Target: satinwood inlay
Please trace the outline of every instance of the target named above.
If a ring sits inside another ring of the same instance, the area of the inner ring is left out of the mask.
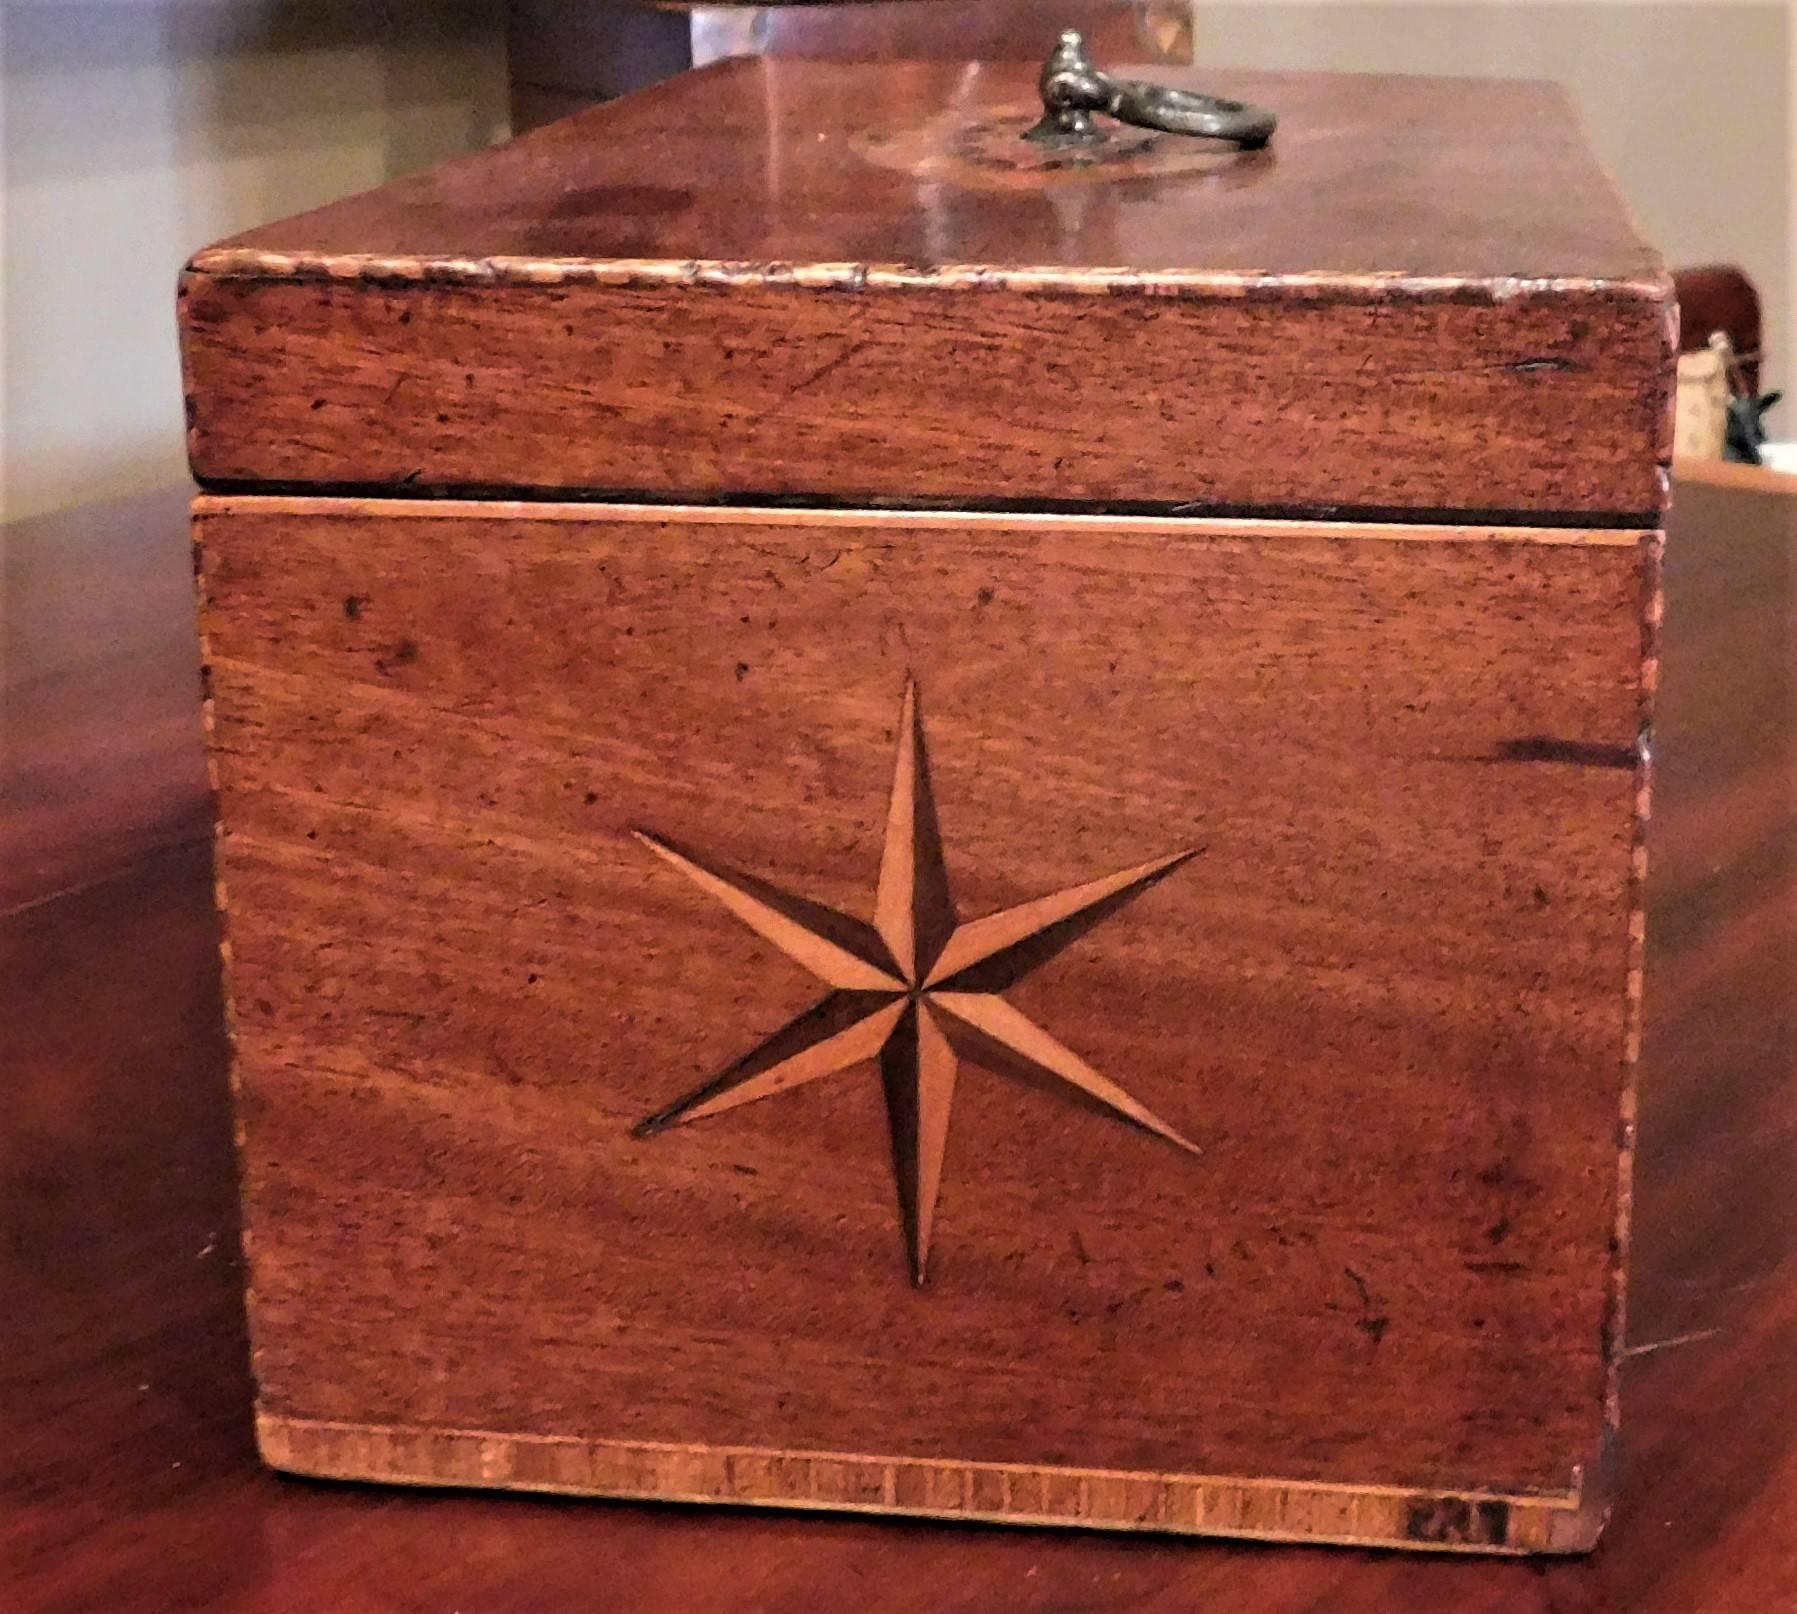
[[[913,1279],[924,1283],[959,1064],[964,1061],[1066,1085],[1124,1119],[1196,1155],[1198,1147],[1001,996],[1097,923],[1199,853],[1186,848],[964,923],[958,920],[951,897],[933,797],[917,689],[909,680],[903,695],[895,767],[872,924],[786,893],[643,829],[635,832],[641,842],[832,990],[827,996],[709,1081],[638,1125],[644,1136],[765,1098],[873,1060],[879,1065],[890,1123],[894,1166]]]

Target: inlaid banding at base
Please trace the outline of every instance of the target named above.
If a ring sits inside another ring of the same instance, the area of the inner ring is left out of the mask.
[[[621,1499],[758,1505],[1006,1523],[1511,1554],[1582,1552],[1594,1543],[1607,1509],[1575,1491],[1560,1495],[1503,1495],[1255,1478],[1143,1473],[755,1448],[706,1447],[311,1420],[258,1412],[257,1437],[263,1459],[277,1469],[315,1477],[425,1486],[473,1486]]]

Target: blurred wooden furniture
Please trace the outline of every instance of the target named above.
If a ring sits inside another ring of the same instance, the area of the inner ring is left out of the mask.
[[[1797,660],[1797,492],[1758,472],[1750,486],[1681,484],[1670,537],[1647,1031],[1621,1493],[1611,1531],[1590,1559],[1542,1564],[1066,1535],[378,1489],[285,1481],[257,1465],[252,1446],[210,884],[209,818],[200,757],[184,492],[13,528],[7,535],[4,791],[5,914],[0,920],[0,1036],[10,1100],[0,1139],[0,1312],[7,1328],[0,1371],[0,1607],[32,1611],[361,1610],[798,1610],[849,1605],[898,1611],[1228,1608],[1248,1614],[1437,1614],[1768,1614],[1797,1605],[1797,1088],[1797,768],[1790,669]]]
[[[1704,352],[1714,331],[1725,332],[1741,369],[1742,378],[1749,389],[1757,392],[1762,354],[1762,311],[1758,290],[1743,271],[1734,265],[1708,265],[1676,270],[1673,275],[1680,313],[1680,348],[1685,354]]]
[[[1781,435],[1776,424],[1768,427],[1768,416],[1784,396],[1778,388],[1762,395],[1759,385],[1763,341],[1759,292],[1747,275],[1736,266],[1708,266],[1677,271],[1673,277],[1680,315],[1680,347],[1674,454],[1690,459],[1727,460],[1758,466],[1769,443]]]
[[[1106,61],[1192,61],[1192,0],[823,0],[819,3],[709,4],[686,0],[508,0],[507,21],[513,127],[519,132],[724,56],[750,54],[847,61],[904,57],[935,60],[1039,60],[1062,28],[1083,28],[1095,53]]]
[[[1797,498],[1797,474],[1762,466],[1755,466],[1725,461],[1675,459],[1674,470],[1675,482],[1681,490],[1696,487],[1709,487],[1772,497]]]

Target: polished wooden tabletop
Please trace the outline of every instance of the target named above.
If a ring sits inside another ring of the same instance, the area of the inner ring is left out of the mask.
[[[1727,477],[1739,485],[1680,485],[1669,546],[1646,1051],[1620,1499],[1606,1540],[1585,1560],[1482,1560],[370,1488],[284,1479],[259,1467],[251,1442],[227,1089],[211,908],[209,822],[182,496],[173,494],[14,527],[5,534],[4,719],[0,740],[0,1067],[7,1079],[0,1176],[0,1610],[101,1610],[931,1610],[1515,1611],[1519,1614],[1779,1614],[1797,1603],[1797,882],[1797,484]]]

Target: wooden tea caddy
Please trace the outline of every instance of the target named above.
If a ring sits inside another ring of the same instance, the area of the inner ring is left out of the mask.
[[[1204,86],[1279,114],[1260,150],[1097,121],[1101,141],[1031,141],[1038,87],[1018,68],[731,62],[198,254],[180,292],[243,1169],[259,1441],[275,1467],[325,1476],[1469,1550],[1567,1552],[1594,1542],[1610,1495],[1633,1132],[1647,767],[1674,334],[1669,282],[1546,85],[1218,72]]]

